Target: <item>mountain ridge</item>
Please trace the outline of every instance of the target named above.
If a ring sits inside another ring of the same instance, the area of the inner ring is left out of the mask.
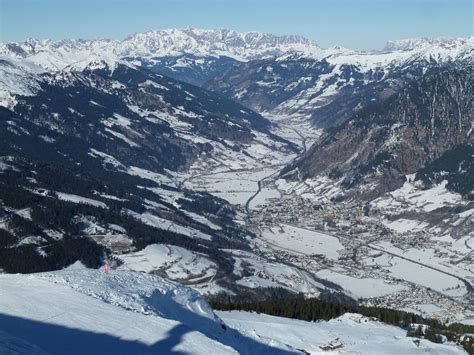
[[[463,69],[449,70],[424,76],[407,85],[387,99],[364,108],[343,124],[328,131],[327,135],[314,145],[302,161],[300,172],[305,178],[325,172],[340,177],[345,176],[344,184],[348,188],[362,184],[370,184],[371,177],[384,182],[389,190],[402,183],[401,176],[414,173],[426,164],[434,160],[457,145],[473,142],[471,131],[472,126],[473,108],[471,100],[473,94],[472,79],[472,66]],[[380,192],[387,192],[382,187]]]
[[[474,37],[462,38],[423,38],[405,39],[388,41],[383,50],[361,51],[348,49],[336,45],[328,48],[321,48],[314,41],[299,35],[276,35],[269,33],[253,31],[241,32],[223,28],[214,29],[182,28],[184,29],[158,29],[135,33],[122,40],[112,39],[68,39],[56,40],[44,39],[40,40],[30,38],[24,41],[16,42],[0,43],[0,54],[20,58],[24,58],[43,53],[55,54],[67,61],[67,57],[73,53],[80,54],[113,56],[117,58],[128,57],[153,57],[176,56],[191,54],[202,56],[227,56],[242,61],[252,60],[281,55],[288,52],[301,52],[313,58],[320,58],[334,53],[339,55],[349,52],[359,55],[374,54],[383,51],[400,51],[413,50],[417,47],[441,47],[448,49],[458,46],[473,46]]]

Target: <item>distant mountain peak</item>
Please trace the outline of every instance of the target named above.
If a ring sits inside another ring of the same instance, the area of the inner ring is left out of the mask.
[[[394,40],[389,40],[386,44],[383,50],[386,51],[411,50],[414,50],[432,46],[443,47],[448,49],[453,47],[466,45],[472,47],[474,44],[474,36],[464,38],[452,38],[446,37],[430,38],[426,37],[418,38],[410,38]]]
[[[138,58],[153,60],[160,58],[190,55],[197,57],[227,57],[240,62],[273,57],[292,56],[295,52],[299,56],[308,58],[319,59],[331,56],[372,67],[372,58],[378,63],[393,60],[403,60],[412,55],[430,58],[440,61],[471,57],[474,50],[474,37],[466,38],[418,38],[389,41],[383,51],[394,52],[394,56],[377,58],[382,52],[360,52],[338,46],[323,49],[313,41],[299,35],[276,35],[257,31],[241,32],[225,28],[215,29],[202,29],[189,27],[178,29],[157,29],[133,34],[123,40],[103,39],[73,39],[55,40],[45,39],[41,40],[29,38],[22,42],[0,44],[0,55],[27,60],[48,70],[61,70],[67,68],[82,70],[90,62],[105,58],[108,62],[122,59],[131,60]]]
[[[317,44],[307,38],[296,35],[287,35],[279,36],[267,33],[253,31],[249,32],[239,32],[228,29],[210,29],[185,28],[181,29],[158,29],[134,34],[121,42],[119,52],[130,55],[134,54],[162,56],[167,55],[179,55],[189,53],[204,55],[224,55],[241,59],[255,59],[270,55],[276,55],[291,50],[301,50],[308,47],[318,49]]]

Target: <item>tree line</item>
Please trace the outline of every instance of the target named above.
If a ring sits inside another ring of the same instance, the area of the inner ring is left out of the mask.
[[[383,307],[365,306],[349,303],[334,302],[322,299],[310,298],[305,298],[301,295],[291,298],[260,301],[241,301],[231,296],[215,298],[209,301],[213,309],[225,311],[235,310],[262,313],[275,316],[302,320],[307,321],[327,321],[338,317],[346,313],[357,313],[362,315],[387,324],[401,327],[407,330],[410,324],[423,324],[428,326],[427,332],[415,332],[408,335],[421,337],[434,342],[439,342],[439,335],[444,335],[449,340],[457,343],[463,346],[468,353],[472,354],[473,348],[473,337],[460,337],[464,334],[474,334],[474,326],[457,323],[447,324],[443,323],[438,320],[423,317],[417,314]]]

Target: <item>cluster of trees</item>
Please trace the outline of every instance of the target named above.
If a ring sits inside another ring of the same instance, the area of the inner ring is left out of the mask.
[[[448,180],[447,189],[457,192],[467,197],[471,200],[474,200],[474,169],[474,163],[472,157],[474,154],[474,146],[467,144],[461,144],[446,152],[438,158],[431,162],[417,173],[416,178],[422,180],[426,187],[439,183],[444,180]]]
[[[407,325],[411,323],[420,323],[432,325],[438,325],[437,320],[428,320],[418,315],[386,308],[357,306],[357,304],[342,303],[313,298],[307,299],[301,296],[292,298],[262,301],[252,302],[234,302],[231,298],[212,301],[213,307],[220,310],[236,310],[253,311],[283,317],[298,319],[308,321],[329,320],[340,316],[346,313],[358,313],[368,317],[373,317],[387,324],[400,325]]]
[[[91,268],[95,268],[99,267],[104,256],[104,248],[88,238],[65,236],[60,241],[50,241],[42,247],[35,244],[26,244],[11,248],[0,248],[0,269],[8,273],[27,273],[49,271],[61,269],[79,260],[86,266]],[[45,253],[45,257],[38,251],[38,247]]]
[[[391,325],[407,328],[412,323],[428,325],[427,332],[413,335],[423,337],[437,343],[440,334],[445,335],[448,340],[460,343],[468,352],[472,350],[473,339],[468,337],[462,341],[460,339],[462,334],[470,333],[474,335],[474,326],[457,323],[449,324],[444,324],[437,320],[425,318],[419,315],[403,311],[386,308],[361,306],[356,304],[335,302],[314,298],[306,299],[302,296],[281,299],[277,299],[262,301],[241,301],[237,298],[228,296],[209,300],[213,309],[226,311],[233,310],[252,311],[276,316],[303,320],[308,321],[315,321],[328,320],[339,317],[345,313],[357,313]]]
[[[13,235],[7,231],[3,229],[0,229],[0,248],[9,247],[13,246],[17,242],[17,238]]]
[[[7,170],[0,177],[0,201],[4,205],[18,210],[28,208],[31,219],[22,217],[14,212],[5,212],[3,216],[8,222],[9,232],[0,230],[0,268],[8,272],[37,272],[58,269],[79,260],[91,267],[97,266],[100,261],[109,251],[98,245],[91,239],[83,238],[82,224],[77,222],[77,216],[93,216],[99,225],[117,224],[123,227],[138,249],[154,243],[163,243],[175,245],[207,255],[218,264],[221,273],[232,273],[234,260],[218,250],[221,248],[243,248],[242,238],[220,238],[210,241],[195,239],[169,231],[155,228],[145,224],[124,213],[124,209],[131,209],[139,213],[143,212],[140,196],[128,195],[127,201],[101,199],[108,204],[108,210],[90,205],[73,203],[68,201],[59,200],[53,195],[37,195],[22,186],[28,186],[31,172]],[[60,189],[56,181],[69,181],[61,190],[100,200],[100,196],[92,195],[90,191],[99,190],[117,196],[122,196],[121,186],[115,191],[114,185],[105,187],[95,181],[89,181],[87,175],[79,176],[69,171],[60,171],[57,167],[45,166],[37,167],[34,177],[36,181],[30,188],[36,188],[39,182],[48,190]],[[39,237],[40,242],[30,245],[18,245],[19,240],[29,236]],[[65,236],[62,240],[55,240],[43,232],[48,229],[57,231]],[[183,214],[183,218],[177,216],[180,222],[200,229],[196,222],[186,220],[190,218]],[[195,209],[203,204],[191,200],[186,200],[188,208]],[[225,231],[232,232],[229,236],[238,235],[239,230],[228,227]],[[147,190],[137,189],[136,193],[143,191],[150,200],[157,196],[148,196]],[[212,204],[212,199],[204,197],[203,205]],[[213,231],[204,225],[205,231],[212,235]],[[76,188],[69,180],[79,181]],[[80,248],[81,252],[69,249]]]
[[[193,251],[207,255],[219,266],[219,274],[232,274],[234,260],[226,254],[221,252],[221,248],[247,249],[248,245],[243,237],[249,234],[233,221],[234,211],[228,203],[208,194],[185,191],[185,197],[178,202],[183,205],[180,210],[148,189],[138,187],[157,187],[158,183],[117,171],[104,169],[100,161],[88,155],[89,150],[81,140],[70,137],[65,141],[63,136],[53,134],[56,141],[56,149],[50,144],[37,139],[22,138],[21,143],[24,148],[21,152],[12,148],[14,144],[10,140],[0,142],[0,147],[4,149],[5,153],[15,157],[13,163],[16,169],[5,169],[0,176],[0,211],[3,206],[6,211],[28,209],[30,218],[24,218],[12,211],[4,216],[8,223],[9,232],[0,234],[0,246],[2,258],[0,268],[13,272],[26,272],[43,271],[59,268],[72,260],[71,255],[78,257],[75,253],[58,251],[68,238],[77,239],[84,236],[83,228],[77,217],[90,216],[100,225],[116,224],[124,228],[136,247],[141,249],[152,243],[163,243],[180,246]],[[146,209],[144,199],[153,201],[168,208],[153,212],[162,217],[199,230],[214,237],[210,242],[155,228],[138,221],[126,213],[126,209],[142,214]],[[54,190],[86,197],[101,201],[107,204],[107,209],[59,200],[54,195]],[[222,225],[222,230],[217,231],[187,215],[182,209],[207,215],[213,222]],[[30,236],[38,237],[36,244],[22,245],[19,241]],[[65,237],[61,240],[54,240],[44,230],[54,230]],[[91,254],[91,258],[102,258],[93,248],[85,247]],[[43,196],[31,191],[40,188],[46,190]],[[100,194],[116,196],[120,199],[106,199]],[[105,253],[110,252],[95,244],[90,238],[89,242],[95,245]],[[32,125],[27,128],[36,133],[36,127]],[[88,260],[88,265],[95,265],[96,261]],[[161,186],[161,188],[173,190],[173,187]],[[15,134],[7,139],[15,140]]]

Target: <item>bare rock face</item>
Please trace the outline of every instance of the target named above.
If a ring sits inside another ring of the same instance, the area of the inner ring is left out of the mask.
[[[371,192],[377,194],[392,190],[402,184],[404,175],[411,174],[438,158],[446,152],[461,144],[473,144],[472,130],[474,117],[472,101],[473,97],[473,71],[471,67],[463,69],[445,71],[425,76],[411,83],[384,101],[361,110],[342,126],[332,129],[317,143],[310,150],[295,166],[304,178],[312,177],[322,174],[327,174],[334,178],[344,178],[342,185],[348,189],[361,184],[373,184]]]

